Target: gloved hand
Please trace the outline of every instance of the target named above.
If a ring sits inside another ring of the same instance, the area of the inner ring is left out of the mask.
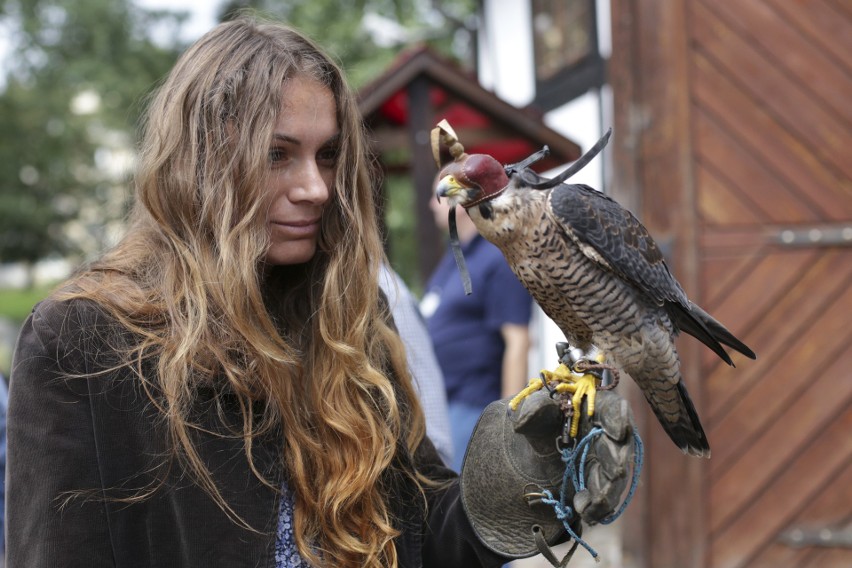
[[[523,558],[540,552],[543,544],[552,545],[567,539],[565,528],[552,506],[544,502],[545,489],[558,500],[562,488],[566,465],[562,458],[562,438],[566,417],[559,403],[544,389],[527,397],[516,411],[508,410],[507,401],[495,401],[484,410],[470,441],[461,474],[462,500],[469,519],[480,540],[495,552],[511,558]],[[632,418],[627,402],[613,391],[598,391],[594,416],[588,417],[583,410],[578,439],[582,439],[596,426],[604,431],[591,439],[585,463],[585,489],[574,495],[573,485],[568,481],[565,489],[568,505],[573,504],[574,518],[568,520],[576,535],[580,532],[580,518],[588,524],[599,522],[616,512],[633,472],[634,442]]]

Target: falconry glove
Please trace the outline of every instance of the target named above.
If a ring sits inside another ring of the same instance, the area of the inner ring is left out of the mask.
[[[474,530],[482,542],[493,551],[510,558],[525,558],[542,551],[557,566],[549,546],[566,540],[566,530],[554,508],[541,499],[546,494],[559,496],[567,464],[563,461],[562,442],[567,418],[559,402],[551,397],[548,391],[542,390],[528,396],[515,411],[510,411],[506,400],[495,401],[484,410],[472,435],[464,461],[460,479],[462,502]],[[592,525],[614,514],[631,477],[634,455],[633,423],[628,403],[612,391],[597,392],[597,401],[593,417],[583,412],[578,439],[582,439],[594,428],[601,428],[602,434],[591,437],[584,465],[585,488],[575,494],[569,483],[567,501],[574,511],[573,518],[566,519],[576,536],[580,534],[580,520]]]

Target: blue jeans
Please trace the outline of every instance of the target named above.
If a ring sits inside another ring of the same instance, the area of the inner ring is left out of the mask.
[[[451,434],[453,446],[453,462],[451,466],[456,472],[460,472],[468,443],[478,420],[485,407],[462,402],[448,402],[448,409]]]

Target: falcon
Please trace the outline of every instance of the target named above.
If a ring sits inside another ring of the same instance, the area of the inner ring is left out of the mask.
[[[447,145],[454,159],[439,174],[436,195],[464,208],[483,237],[499,247],[514,272],[547,316],[555,322],[571,346],[586,351],[596,348],[608,362],[635,380],[666,433],[684,453],[710,458],[710,446],[683,380],[675,339],[681,331],[697,338],[729,365],[735,365],[723,345],[754,359],[754,352],[705,311],[689,299],[669,269],[657,244],[636,217],[614,200],[588,186],[562,183],[592,159],[607,143],[611,130],[584,156],[558,177],[549,180],[534,173],[529,166],[546,154],[546,148],[517,164],[505,166],[489,155],[465,153],[450,125],[443,120],[433,132],[433,150],[437,161],[440,141]]]

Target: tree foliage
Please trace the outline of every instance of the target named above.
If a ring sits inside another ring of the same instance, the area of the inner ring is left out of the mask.
[[[0,2],[0,19],[10,41],[0,97],[0,262],[33,262],[50,255],[76,253],[87,244],[96,247],[103,244],[104,216],[120,216],[121,198],[116,161],[132,149],[133,134],[144,96],[173,63],[181,47],[177,42],[167,45],[156,44],[150,35],[155,26],[168,26],[177,31],[184,16],[163,12],[145,12],[125,0],[7,0]]]
[[[9,41],[0,84],[0,262],[34,262],[45,257],[98,251],[107,243],[106,227],[123,216],[128,172],[121,167],[132,160],[136,128],[147,95],[168,71],[185,45],[178,40],[187,13],[143,10],[132,0],[0,0],[0,31]],[[310,35],[342,63],[355,89],[380,74],[404,45],[427,41],[442,51],[464,56],[470,43],[470,15],[476,10],[474,0],[231,0],[220,3],[220,19],[230,19],[241,10],[252,9],[284,20]]]
[[[476,10],[476,0],[287,0],[226,0],[220,7],[220,18],[226,21],[245,10],[251,10],[270,15],[287,22],[312,37],[341,62],[353,87],[358,88],[381,73],[404,46],[416,43],[427,43],[446,54],[466,60],[471,54],[470,44],[475,24],[472,17]]]

